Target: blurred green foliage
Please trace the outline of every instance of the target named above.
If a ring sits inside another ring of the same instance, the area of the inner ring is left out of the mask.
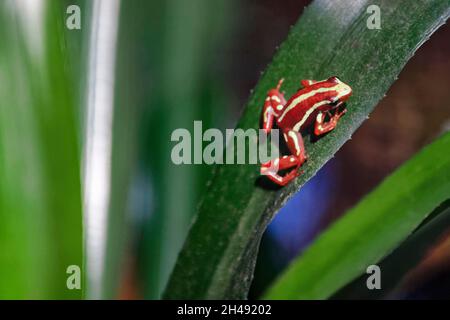
[[[447,200],[429,215],[417,229],[397,248],[378,264],[382,273],[382,283],[381,290],[367,290],[366,282],[368,275],[365,273],[344,287],[331,297],[333,299],[383,299],[398,298],[400,294],[404,294],[402,286],[406,276],[420,264],[423,260],[448,233],[450,229],[450,201]]]
[[[68,290],[66,286],[66,268],[71,265],[82,267],[82,227],[79,143],[77,133],[77,112],[72,88],[73,84],[65,64],[66,47],[62,30],[64,26],[61,3],[50,0],[42,16],[43,29],[36,25],[25,28],[26,21],[12,1],[2,1],[0,7],[0,106],[0,194],[0,298],[17,299],[70,299],[82,297],[82,290]]]
[[[140,50],[134,61],[140,62],[141,77],[145,84],[141,93],[142,102],[145,106],[145,113],[140,125],[140,143],[139,170],[135,175],[142,175],[151,182],[150,189],[152,202],[149,207],[143,208],[143,214],[150,217],[145,219],[140,250],[140,268],[144,281],[145,298],[159,298],[166,283],[186,234],[201,194],[205,191],[206,183],[210,178],[211,168],[205,165],[177,166],[173,164],[170,157],[173,144],[170,139],[173,130],[179,128],[193,129],[193,120],[203,120],[203,128],[224,126],[226,119],[227,98],[223,81],[218,75],[221,62],[216,60],[218,56],[217,52],[225,48],[233,1],[220,0],[214,2],[206,0],[180,1],[173,0],[165,1],[136,1],[126,9],[137,26],[148,25],[142,30],[134,29]]]

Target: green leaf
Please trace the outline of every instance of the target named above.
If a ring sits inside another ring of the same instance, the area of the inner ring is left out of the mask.
[[[269,290],[264,299],[325,299],[349,282],[365,271],[368,266],[377,262],[394,249],[425,219],[430,212],[445,200],[450,198],[450,157],[443,156],[443,150],[450,149],[450,132],[425,148],[381,183],[377,188],[368,195],[355,207],[322,234],[318,238],[288,269],[275,283]]]
[[[54,1],[42,2],[48,6],[42,10],[42,15],[36,10],[32,12],[37,21],[27,17],[26,12],[13,1],[2,1],[0,7],[0,128],[0,299],[66,299],[81,298],[82,290],[69,290],[65,284],[69,275],[65,272],[70,265],[76,265],[82,268],[82,224],[79,144],[77,134],[77,123],[71,78],[66,72],[62,9],[59,3]]]
[[[303,166],[304,174],[290,185],[279,190],[268,189],[258,182],[259,167],[250,165],[225,165],[219,166],[209,188],[202,201],[195,221],[179,257],[165,294],[165,298],[245,298],[252,279],[252,274],[260,239],[267,225],[283,204],[330,159],[367,117],[377,103],[381,100],[404,66],[418,48],[448,17],[450,10],[450,0],[418,1],[337,1],[317,0],[307,8],[261,79],[252,95],[238,124],[239,128],[258,128],[260,113],[267,91],[274,86],[281,77],[286,79],[283,89],[289,97],[299,86],[300,79],[323,79],[335,74],[352,86],[354,93],[348,104],[348,113],[333,132],[313,144],[307,139],[305,145],[310,160]],[[366,23],[370,15],[366,12],[368,5],[378,5],[381,10],[381,29],[369,30]]]
[[[409,271],[413,270],[441,239],[449,229],[450,225],[450,201],[446,201],[429,215],[424,221],[409,238],[378,264],[382,273],[382,285],[380,290],[368,290],[366,284],[368,275],[365,273],[337,292],[332,298],[335,299],[375,299],[388,298],[402,291],[401,288],[402,281]]]

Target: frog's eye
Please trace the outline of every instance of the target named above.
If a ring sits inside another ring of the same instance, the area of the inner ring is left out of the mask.
[[[340,83],[341,82],[339,78],[335,76],[333,76],[329,78],[328,81],[336,83]]]

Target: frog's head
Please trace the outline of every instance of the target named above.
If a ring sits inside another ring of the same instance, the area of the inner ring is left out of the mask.
[[[345,103],[349,98],[352,94],[352,90],[350,86],[343,82],[338,78],[338,77],[334,76],[327,79],[327,82],[330,82],[335,84],[333,88],[337,93],[335,97],[335,102],[338,103]]]

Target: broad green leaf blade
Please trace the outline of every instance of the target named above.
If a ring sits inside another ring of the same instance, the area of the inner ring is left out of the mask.
[[[66,283],[68,276],[66,269],[73,264],[82,268],[82,225],[80,167],[74,99],[71,89],[71,77],[66,73],[63,31],[64,25],[61,4],[54,1],[41,1],[42,7],[36,1],[34,9],[26,10],[14,1],[2,1],[0,7],[0,118],[0,299],[73,299],[82,297],[82,290],[69,290]]]
[[[327,298],[336,291],[365,271],[368,266],[377,262],[400,244],[427,216],[435,208],[444,201],[450,198],[450,157],[443,155],[443,151],[450,149],[450,133],[448,133],[424,149],[386,179],[373,191],[358,204],[320,236],[288,269],[275,283],[265,296],[266,299],[322,299]]]
[[[442,237],[450,229],[450,201],[446,201],[429,215],[418,229],[403,243],[378,264],[381,270],[382,276],[382,284],[380,290],[368,290],[366,283],[368,275],[365,273],[333,295],[332,299],[367,299],[396,298],[401,292],[401,284],[406,275],[415,268],[430,251]]]
[[[286,78],[284,88],[288,97],[299,87],[299,79],[323,79],[335,74],[352,86],[354,94],[348,104],[349,111],[335,131],[312,144],[307,140],[305,146],[310,159],[303,167],[305,173],[290,185],[280,190],[269,190],[257,182],[259,167],[249,165],[223,165],[219,167],[208,191],[205,195],[169,283],[165,294],[165,298],[245,298],[250,284],[260,238],[266,227],[276,212],[287,200],[326,163],[361,124],[384,95],[403,67],[417,49],[448,17],[450,9],[450,0],[416,1],[337,1],[317,0],[307,8],[258,84],[238,124],[239,128],[257,128],[263,102],[267,91],[275,85],[280,78]],[[380,31],[368,29],[366,22],[370,15],[366,13],[367,7],[374,4],[380,6],[382,22]]]

